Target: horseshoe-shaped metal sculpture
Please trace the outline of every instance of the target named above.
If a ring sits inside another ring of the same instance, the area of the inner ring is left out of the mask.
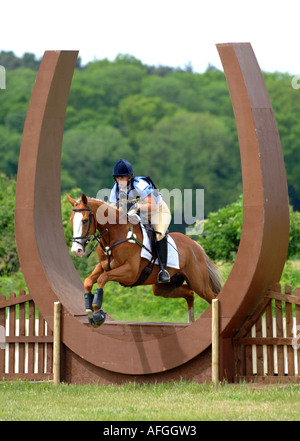
[[[76,356],[77,361],[84,359],[89,368],[100,375],[103,370],[121,374],[139,375],[161,373],[187,365],[190,360],[197,359],[200,364],[205,352],[211,345],[211,310],[210,306],[193,324],[182,325],[107,323],[96,330],[83,323],[83,285],[71,261],[62,228],[60,198],[60,163],[65,114],[71,81],[77,58],[77,51],[47,51],[42,60],[30,102],[22,139],[17,180],[15,215],[15,227],[18,252],[25,280],[38,308],[51,328],[53,324],[53,303],[59,300],[62,304],[62,341]],[[250,44],[221,44],[217,46],[229,87],[238,131],[242,167],[244,202],[242,237],[236,259],[230,275],[218,297],[220,302],[220,325],[222,372],[232,373],[231,338],[263,298],[268,287],[280,279],[286,257],[289,237],[289,217],[287,185],[283,157],[276,122],[261,72]],[[226,349],[227,357],[222,357]]]

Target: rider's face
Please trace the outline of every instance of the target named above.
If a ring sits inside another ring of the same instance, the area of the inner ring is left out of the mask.
[[[118,176],[120,177],[116,177],[116,180],[120,188],[126,188],[129,180],[130,179],[126,176]]]

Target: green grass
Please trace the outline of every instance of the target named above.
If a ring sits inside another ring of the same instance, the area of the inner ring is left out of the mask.
[[[292,287],[293,288],[300,287],[300,260],[299,258],[297,259],[291,259],[286,262],[281,279],[281,284],[283,288],[286,285],[291,285]]]
[[[124,288],[114,282],[109,282],[104,289],[104,296],[103,307],[114,319],[123,321],[158,322],[187,322],[188,318],[186,301],[183,299],[168,299],[154,296],[152,290],[151,286],[144,286],[132,288]],[[195,313],[197,319],[207,307],[208,303],[196,295],[195,302]]]
[[[216,388],[211,384],[198,384],[182,381],[174,383],[143,385],[135,383],[130,383],[120,386],[71,385],[63,384],[55,386],[51,383],[32,383],[24,381],[8,381],[0,383],[0,420],[5,421],[125,421],[300,421],[300,384],[258,386],[252,384],[230,385],[225,383]]]

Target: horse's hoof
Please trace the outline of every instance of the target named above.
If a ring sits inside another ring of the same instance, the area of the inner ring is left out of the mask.
[[[89,317],[88,316],[88,321],[91,326],[95,328],[99,327],[97,326],[96,326],[94,321],[93,318]]]
[[[102,310],[98,310],[100,311],[94,312],[93,317],[94,325],[91,326],[97,327],[101,326],[105,321],[106,317],[106,315],[104,311]]]

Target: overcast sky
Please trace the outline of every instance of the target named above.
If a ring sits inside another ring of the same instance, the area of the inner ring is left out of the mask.
[[[34,53],[39,59],[45,50],[74,49],[79,50],[83,65],[92,60],[107,58],[112,61],[118,53],[127,53],[150,65],[164,65],[184,68],[186,64],[191,64],[195,72],[204,72],[210,63],[222,70],[215,44],[231,42],[250,42],[253,48],[262,70],[270,72],[279,71],[296,75],[300,73],[299,28],[300,14],[300,2],[295,0],[278,1],[260,0],[245,1],[239,0],[116,0],[49,0],[8,0],[0,3],[0,50],[12,51],[20,57],[26,52]]]

